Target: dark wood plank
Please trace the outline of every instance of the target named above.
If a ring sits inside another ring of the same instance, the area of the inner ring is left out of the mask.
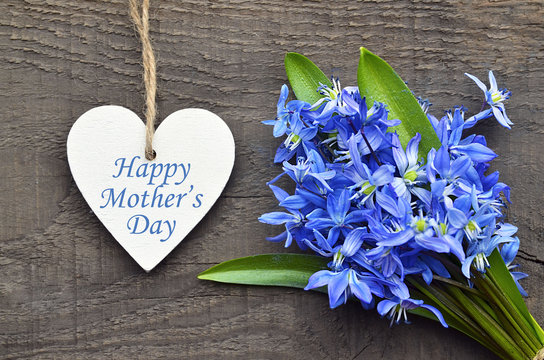
[[[65,141],[71,125],[80,114],[97,105],[120,104],[141,113],[143,91],[138,40],[129,21],[126,1],[3,0],[0,6],[0,132],[0,194],[0,358],[133,358],[394,359],[490,359],[493,355],[469,339],[429,321],[414,318],[411,326],[388,327],[388,322],[352,303],[331,312],[323,295],[288,289],[229,286],[197,281],[196,274],[215,263],[235,257],[284,250],[278,245],[267,243],[263,238],[278,230],[257,223],[257,216],[276,207],[264,183],[280,171],[271,162],[277,143],[261,121],[273,117],[280,86],[284,83],[283,54],[293,50],[310,56],[325,71],[339,76],[344,84],[354,84],[359,46],[365,46],[387,59],[408,82],[413,91],[433,99],[435,113],[458,103],[477,111],[480,92],[462,73],[469,72],[484,78],[487,69],[494,69],[500,83],[514,92],[507,111],[517,125],[509,132],[494,124],[483,124],[475,130],[488,136],[490,146],[501,155],[494,166],[512,188],[514,202],[507,217],[519,226],[522,243],[520,264],[532,276],[523,283],[531,296],[526,301],[537,320],[544,324],[544,258],[542,254],[544,158],[543,126],[544,60],[544,4],[541,0],[456,2],[375,0],[371,2],[247,1],[168,0],[152,2],[151,33],[158,60],[160,117],[184,107],[206,107],[225,119],[234,133],[237,149],[236,169],[221,199],[207,217],[173,253],[150,274],[145,274],[124,252],[91,213],[72,181],[66,162]]]

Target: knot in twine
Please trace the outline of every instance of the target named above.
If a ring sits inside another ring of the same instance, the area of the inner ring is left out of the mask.
[[[544,348],[542,348],[535,356],[533,359],[534,360],[544,360]]]
[[[151,44],[149,33],[149,6],[150,0],[143,0],[140,8],[137,0],[129,0],[130,10],[130,15],[135,25],[140,37],[142,45],[142,55],[144,74],[144,81],[146,92],[145,106],[146,108],[145,116],[146,122],[146,136],[145,155],[146,159],[151,160],[155,158],[156,154],[152,146],[152,142],[155,129],[154,123],[157,114],[155,99],[157,90],[156,79],[156,63]]]

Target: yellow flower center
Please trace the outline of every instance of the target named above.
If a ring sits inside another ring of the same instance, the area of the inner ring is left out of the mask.
[[[363,192],[365,195],[369,195],[375,190],[376,186],[374,185],[370,185],[370,184],[367,180],[362,186],[362,188],[364,188]]]
[[[446,233],[447,228],[445,223],[440,223],[440,230],[442,235],[445,235]]]
[[[416,227],[417,231],[422,232],[426,229],[427,225],[425,220],[423,219],[421,219],[416,222]]]
[[[491,97],[491,98],[493,102],[497,102],[497,101],[501,100],[501,93],[499,92],[494,92]]]
[[[417,178],[417,173],[414,171],[410,171],[406,173],[405,172],[404,179],[408,180],[412,182],[416,180]]]

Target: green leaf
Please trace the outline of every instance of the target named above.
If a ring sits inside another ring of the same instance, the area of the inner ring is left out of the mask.
[[[396,131],[399,136],[401,144],[405,147],[410,139],[417,133],[421,133],[421,141],[419,145],[419,157],[426,159],[428,153],[431,148],[440,149],[441,143],[430,122],[410,90],[396,72],[383,60],[362,46],[360,53],[360,59],[357,74],[359,90],[362,96],[366,96],[367,105],[371,107],[375,100],[384,103],[388,106],[389,114],[389,119],[399,119],[403,123],[389,130]]]
[[[252,285],[281,286],[303,288],[307,285],[309,277],[314,273],[320,270],[327,268],[327,259],[319,256],[298,254],[264,254],[259,255],[235,259],[221,263],[206,270],[198,275],[199,279],[215,281],[219,282]]]
[[[515,283],[500,254],[496,248],[491,255],[487,258],[491,267],[487,271],[490,277],[504,295],[510,300],[534,331],[534,333],[542,344],[544,344],[544,331],[534,319],[530,313]]]
[[[490,274],[497,282],[501,284],[501,289],[506,292],[509,297],[517,308],[522,311],[524,317],[529,318],[529,312],[518,289],[501,256],[496,248],[488,258],[490,266],[488,270]]]
[[[323,96],[316,91],[321,84],[331,87],[333,86],[329,79],[314,63],[304,56],[297,53],[291,52],[286,54],[284,62],[285,62],[285,69],[292,88],[298,100],[301,100],[313,104],[322,98]]]

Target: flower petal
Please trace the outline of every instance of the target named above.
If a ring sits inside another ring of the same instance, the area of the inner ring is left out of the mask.
[[[350,270],[349,285],[352,292],[358,299],[367,304],[371,302],[373,298],[369,287],[364,282],[359,280],[354,270]]]
[[[322,270],[315,273],[309,278],[308,283],[304,290],[308,290],[321,287],[327,285],[330,281],[331,279],[334,275],[335,274],[328,270]]]
[[[387,315],[391,310],[394,307],[398,305],[398,303],[390,300],[383,300],[379,302],[377,306],[377,310],[380,315],[383,316]]]
[[[498,89],[497,85],[496,80],[492,71],[490,69],[489,73],[489,77],[490,87],[489,91],[492,92],[494,92],[498,90]]]
[[[443,327],[448,328],[448,325],[445,320],[442,314],[439,310],[434,307],[430,305],[424,304],[423,304],[419,306],[428,310],[434,314],[442,325]]]
[[[503,114],[497,106],[493,106],[492,109],[494,115],[497,121],[503,126],[509,129],[511,129],[511,127],[508,123],[509,119],[505,117],[505,113],[503,116]]]
[[[294,215],[282,212],[272,212],[264,214],[258,219],[261,222],[273,225],[279,225],[289,221],[292,221],[297,220],[295,216]]]
[[[331,278],[328,285],[328,291],[330,304],[331,308],[335,306],[342,295],[348,286],[348,269],[345,269],[339,273],[335,273]]]
[[[487,92],[487,88],[485,84],[479,80],[479,79],[472,75],[467,73],[465,73],[466,76],[473,80],[482,91]]]
[[[350,257],[354,255],[361,247],[364,241],[364,235],[368,233],[365,228],[356,228],[349,233],[344,241],[344,244],[342,245],[341,252],[345,257]]]
[[[456,208],[450,208],[447,213],[447,217],[449,221],[449,222],[453,227],[457,229],[461,229],[467,225],[468,221],[468,219],[464,212]]]

